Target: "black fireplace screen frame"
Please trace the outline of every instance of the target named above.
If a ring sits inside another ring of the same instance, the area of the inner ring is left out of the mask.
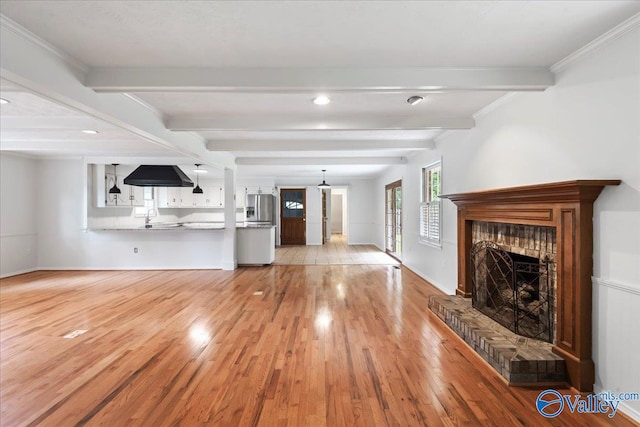
[[[554,320],[550,302],[553,291],[551,287],[549,271],[550,258],[546,257],[535,262],[514,261],[513,257],[493,241],[480,241],[473,245],[470,252],[471,263],[472,299],[473,307],[518,335],[529,337],[553,343]]]

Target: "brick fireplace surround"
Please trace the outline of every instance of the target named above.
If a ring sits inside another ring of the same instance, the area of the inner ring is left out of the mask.
[[[555,227],[557,248],[556,307],[555,339],[551,350],[565,360],[566,371],[570,385],[582,392],[592,392],[594,381],[594,365],[591,354],[592,344],[592,301],[593,205],[605,185],[620,185],[620,180],[576,180],[570,181],[466,193],[443,195],[457,205],[458,211],[458,283],[457,294],[468,299],[472,294],[470,255],[473,237],[472,230],[474,221],[548,227]]]

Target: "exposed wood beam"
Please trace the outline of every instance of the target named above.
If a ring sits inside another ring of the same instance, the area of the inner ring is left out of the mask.
[[[100,92],[104,92],[231,91],[303,91],[318,90],[345,91],[452,90],[542,91],[554,84],[554,75],[547,68],[492,68],[486,69],[464,68],[451,69],[437,68],[145,68],[91,68],[86,76],[86,86]]]
[[[173,131],[216,131],[220,130],[229,131],[253,131],[257,130],[270,131],[298,130],[302,131],[313,130],[359,130],[366,129],[370,130],[423,129],[472,129],[475,125],[475,120],[471,117],[441,117],[423,116],[417,117],[370,115],[346,120],[342,117],[337,116],[331,117],[326,116],[322,119],[299,118],[292,116],[276,116],[254,115],[230,116],[194,117],[178,117],[170,118],[166,124],[167,128]]]
[[[243,157],[236,158],[236,164],[241,165],[395,165],[408,163],[406,157],[396,156],[392,157]]]
[[[435,145],[433,141],[418,141],[414,140],[404,141],[338,141],[334,140],[326,141],[289,141],[255,140],[246,141],[242,140],[221,141],[211,140],[207,143],[207,149],[211,151],[325,151],[380,150],[417,150],[434,149]]]

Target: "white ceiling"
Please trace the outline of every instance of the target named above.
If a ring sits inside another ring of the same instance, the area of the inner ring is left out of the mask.
[[[322,168],[343,179],[373,176],[420,150],[431,149],[434,138],[449,129],[467,129],[474,126],[473,114],[513,90],[543,90],[553,82],[548,68],[640,11],[640,1],[488,1],[372,2],[364,1],[172,2],[150,1],[1,1],[2,25],[68,59],[78,83],[96,90],[93,106],[64,101],[67,94],[51,97],[44,87],[17,84],[23,80],[2,68],[1,96],[12,101],[1,107],[1,149],[40,155],[79,155],[103,158],[107,164],[116,159],[195,162],[199,155],[187,155],[176,142],[158,144],[157,134],[131,121],[107,120],[110,102],[142,104],[156,115],[164,131],[178,136],[176,140],[206,147],[212,156],[229,152],[237,158],[239,176],[281,178],[319,176]],[[318,107],[310,101],[320,93],[330,95],[332,103]],[[407,97],[420,94],[426,101],[413,107],[406,103]],[[97,136],[80,133],[89,126],[100,131]]]
[[[413,1],[219,1],[215,2],[111,1],[3,1],[0,12],[91,67],[387,67],[510,67],[549,66],[638,11],[636,1]]]

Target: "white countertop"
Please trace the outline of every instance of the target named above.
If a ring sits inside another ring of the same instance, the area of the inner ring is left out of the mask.
[[[127,225],[109,226],[88,227],[87,231],[182,231],[205,230],[221,230],[225,229],[224,222],[215,222],[187,222],[165,223],[150,223],[151,227]],[[236,229],[268,229],[273,228],[276,226],[271,224],[247,223],[241,222],[243,223],[236,223]]]
[[[111,226],[89,227],[88,230],[93,231],[182,231],[205,230],[224,230],[224,222],[180,222],[178,223],[151,223],[148,228],[143,225],[139,226],[128,226],[124,225],[120,226]]]

